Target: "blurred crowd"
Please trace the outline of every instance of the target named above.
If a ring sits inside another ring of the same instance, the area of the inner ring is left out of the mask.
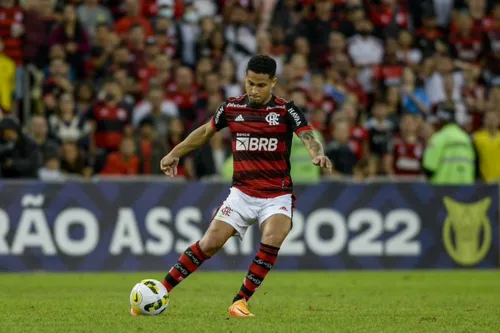
[[[498,134],[500,103],[500,4],[490,0],[195,0],[0,0],[0,104],[3,119],[0,123],[0,173],[2,178],[38,178],[50,180],[107,175],[119,176],[160,174],[159,160],[196,127],[206,122],[226,98],[244,94],[245,66],[252,55],[261,54],[272,56],[277,62],[278,82],[273,93],[295,102],[304,112],[324,144],[326,153],[334,163],[334,177],[361,180],[382,176],[422,178],[421,158],[430,137],[441,126],[435,110],[442,104],[454,109],[457,123],[470,134],[476,145],[481,180],[492,181],[500,179],[500,141]],[[230,136],[222,130],[205,147],[182,159],[178,177],[188,179],[229,179],[232,171]],[[292,157],[292,176],[296,182],[316,182],[322,177],[296,137]]]

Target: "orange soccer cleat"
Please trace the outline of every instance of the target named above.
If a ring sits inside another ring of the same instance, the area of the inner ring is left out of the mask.
[[[230,317],[254,317],[255,315],[250,312],[248,308],[248,305],[245,299],[242,299],[235,302],[231,305],[229,309],[229,313],[228,313]]]
[[[130,314],[133,316],[139,316],[139,314],[135,312],[133,308],[130,309]]]

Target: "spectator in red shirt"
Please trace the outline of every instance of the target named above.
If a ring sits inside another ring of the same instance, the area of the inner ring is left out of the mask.
[[[435,51],[435,43],[444,37],[443,33],[438,29],[437,24],[437,20],[433,9],[426,9],[422,14],[422,27],[418,29],[415,33],[416,39],[416,44],[421,51],[422,49],[423,56],[426,57],[431,56]]]
[[[190,128],[192,123],[196,118],[195,105],[197,98],[197,93],[192,70],[187,67],[179,67],[176,72],[175,77],[175,85],[171,86],[173,90],[169,91],[168,97],[178,106],[181,119],[185,122],[186,128]]]
[[[424,148],[423,144],[419,139],[417,134],[418,124],[416,116],[406,112],[402,117],[400,123],[400,133],[394,136],[389,146],[389,150],[384,159],[384,165],[385,171],[388,175],[405,176],[417,176],[422,174],[422,170],[420,162]]]
[[[386,42],[386,47],[384,57],[384,61],[382,65],[378,65],[374,66],[373,75],[374,79],[379,81],[383,87],[395,86],[399,86],[401,82],[402,77],[404,68],[402,63],[398,60],[398,46],[397,41],[389,38]]]
[[[358,159],[361,159],[367,156],[369,152],[369,143],[370,137],[368,132],[363,126],[359,126],[358,122],[359,114],[355,104],[349,102],[345,102],[342,107],[342,112],[349,123],[350,127],[350,140],[357,143],[356,146],[355,152]]]
[[[372,5],[370,9],[370,17],[376,28],[376,31],[379,36],[386,36],[396,38],[400,29],[409,29],[409,14],[406,8],[399,3],[398,0],[382,0],[380,5]]]
[[[23,40],[22,38],[25,33],[24,18],[23,10],[17,5],[15,0],[2,0],[0,6],[0,38],[4,41],[5,49],[4,51],[6,55],[14,60],[18,66],[23,64]]]
[[[331,66],[327,68],[327,84],[335,88],[339,92],[345,95],[349,93],[354,95],[365,108],[369,104],[368,96],[357,79],[358,71],[351,63],[350,58],[345,54],[340,53],[335,57]]]
[[[108,74],[112,74],[119,69],[125,69],[130,76],[135,76],[135,66],[131,60],[132,56],[130,50],[126,44],[122,43],[112,52],[112,62],[110,66],[108,66],[107,70]]]
[[[112,152],[117,150],[124,136],[131,134],[130,120],[130,111],[125,108],[122,101],[123,95],[121,87],[115,81],[110,81],[105,84],[103,88],[102,100],[89,111],[88,116],[91,123],[94,143],[96,148],[100,148],[108,152]]]
[[[124,36],[128,34],[130,30],[133,25],[137,24],[141,25],[144,29],[145,33],[147,37],[152,36],[153,32],[152,26],[148,20],[140,15],[140,11],[139,0],[126,0],[125,3],[126,13],[125,17],[121,18],[115,25],[115,30],[120,36]]]
[[[203,109],[207,108],[209,98],[213,96],[218,96],[219,99],[224,100],[224,96],[223,92],[221,88],[220,81],[217,73],[213,72],[205,74],[203,89],[200,93],[197,100],[196,105],[197,110]]]
[[[127,42],[131,57],[130,60],[131,64],[133,64],[134,77],[137,77],[139,70],[147,66],[146,59],[146,38],[143,27],[137,24],[131,26],[128,36]]]
[[[179,51],[178,47],[180,43],[180,38],[178,28],[174,21],[167,17],[160,15],[156,21],[155,32],[155,36],[161,49],[161,52],[165,54],[174,59],[179,59]]]
[[[159,15],[168,15],[169,18],[177,18],[181,17],[184,9],[184,5],[183,0],[142,0],[141,11],[143,16],[149,18],[155,18]]]
[[[141,81],[141,86],[143,90],[143,94],[147,93],[151,84],[161,86],[166,92],[170,89],[174,89],[172,81],[172,62],[169,56],[165,54],[159,54],[156,58],[154,63],[152,67],[148,68],[147,72],[143,73],[139,78]]]
[[[488,7],[489,7],[489,3],[496,2],[498,1],[484,0],[466,0],[471,17],[473,21],[473,27],[479,31],[484,31],[485,27],[487,26],[488,20],[486,16]]]
[[[454,56],[463,61],[477,63],[482,55],[483,49],[483,37],[482,30],[474,29],[472,17],[468,14],[462,13],[459,18],[457,24],[457,30],[451,34],[451,38],[450,42]]]
[[[308,95],[308,109],[311,110],[319,109],[323,111],[327,116],[328,121],[336,108],[336,104],[335,100],[331,97],[325,94],[325,79],[322,73],[315,73],[311,78],[311,83]]]
[[[24,35],[23,56],[25,63],[34,63],[38,66],[43,65],[39,58],[40,52],[43,45],[46,40],[46,28],[44,23],[40,14],[40,2],[37,0],[27,0],[25,3],[25,26],[26,32]]]
[[[145,117],[139,124],[138,129],[138,133],[136,137],[136,145],[138,149],[138,155],[140,162],[140,174],[162,174],[162,173],[159,167],[161,160],[166,153],[164,142],[158,136],[154,129],[154,119],[151,117]]]
[[[143,60],[140,67],[137,73],[136,72],[137,80],[141,83],[141,89],[142,88],[147,88],[144,86],[142,84],[150,80],[149,79],[155,75],[156,70],[155,66],[155,62],[157,58],[160,53],[160,48],[158,42],[155,37],[149,37],[145,42],[145,46],[143,50]]]
[[[140,167],[140,161],[136,153],[136,148],[134,140],[130,137],[126,137],[121,140],[119,147],[121,149],[117,152],[112,153],[108,155],[105,165],[101,173],[103,175],[138,175]]]

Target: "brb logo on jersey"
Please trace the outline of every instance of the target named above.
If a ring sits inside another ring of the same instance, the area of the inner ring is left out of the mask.
[[[278,144],[278,139],[274,138],[264,138],[238,137],[236,140],[236,151],[276,151]]]
[[[279,124],[279,115],[277,113],[273,112],[270,112],[265,118],[265,119],[268,123],[271,126],[275,126]]]

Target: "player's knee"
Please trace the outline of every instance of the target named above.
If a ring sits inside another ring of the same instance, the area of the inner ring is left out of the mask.
[[[224,245],[226,240],[222,239],[217,233],[217,230],[210,230],[210,231],[206,233],[200,241],[199,244],[202,251],[207,255],[212,256],[220,250]]]
[[[262,238],[262,243],[266,244],[271,246],[280,247],[286,238],[291,228],[285,227],[281,228],[274,228],[271,230],[267,230],[263,233]]]

